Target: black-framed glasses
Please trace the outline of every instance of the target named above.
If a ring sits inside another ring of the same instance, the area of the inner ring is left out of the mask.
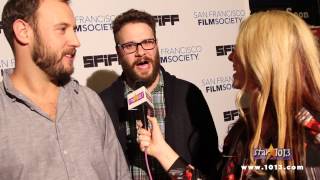
[[[130,54],[136,52],[139,45],[141,45],[141,47],[145,50],[150,50],[155,48],[156,44],[156,39],[152,38],[153,39],[146,39],[138,43],[134,42],[130,42],[122,44],[117,44],[117,47],[124,49],[123,50],[126,54]]]

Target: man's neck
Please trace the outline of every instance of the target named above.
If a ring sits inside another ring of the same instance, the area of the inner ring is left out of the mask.
[[[153,91],[156,87],[158,84],[160,80],[160,74],[159,72],[154,82],[149,86],[147,88],[149,92],[153,92]]]
[[[13,72],[10,77],[13,85],[16,89],[23,93],[25,92],[29,92],[36,95],[41,97],[41,96],[46,94],[46,92],[49,92],[55,89],[58,89],[58,86],[52,82],[50,80],[46,73],[39,69],[40,68],[34,69],[30,68],[25,70],[20,70],[21,68],[20,67],[16,67],[16,68]]]
[[[13,87],[33,102],[37,106],[45,112],[47,113],[51,120],[55,120],[57,111],[57,105],[59,93],[59,87],[50,80],[46,73],[39,69],[26,68],[23,70],[18,66],[13,72],[10,77]]]
[[[46,94],[46,93],[59,88],[52,81],[51,83],[50,77],[41,69],[36,65],[30,53],[28,53],[26,49],[18,49],[21,51],[15,51],[15,57],[16,61],[15,68],[13,72],[10,77],[11,80],[14,87],[21,92],[26,95],[27,94],[34,94],[40,97]]]

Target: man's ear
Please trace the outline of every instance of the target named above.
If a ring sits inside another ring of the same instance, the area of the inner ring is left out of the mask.
[[[121,49],[117,46],[115,47],[118,57],[118,61],[121,66],[122,63],[122,61],[121,58],[122,60],[121,55],[122,57]]]
[[[121,54],[120,49],[118,46],[117,46],[115,46],[115,49],[118,56],[120,56],[120,52]]]
[[[14,35],[16,39],[16,41],[24,45],[28,44],[30,41],[32,36],[32,29],[30,25],[28,23],[21,19],[18,19],[14,21],[13,25],[13,29]]]

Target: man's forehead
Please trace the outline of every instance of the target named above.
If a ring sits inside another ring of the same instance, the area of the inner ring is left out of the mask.
[[[73,14],[73,13],[68,3],[60,0],[41,0],[39,4],[39,6],[37,10],[40,13],[51,13],[51,12],[56,13],[57,16],[59,14],[56,12],[65,12],[65,14]]]
[[[117,32],[116,36],[118,40],[123,41],[135,41],[139,42],[142,40],[153,38],[154,38],[154,33],[150,26],[148,24],[141,22],[134,22],[132,23],[128,23],[121,27],[121,29]]]
[[[42,3],[40,3],[39,7],[36,13],[37,13],[37,17],[38,21],[41,19],[43,19],[47,21],[60,21],[59,23],[64,22],[62,23],[75,24],[75,20],[74,15],[70,7],[66,2],[59,0],[42,0]]]

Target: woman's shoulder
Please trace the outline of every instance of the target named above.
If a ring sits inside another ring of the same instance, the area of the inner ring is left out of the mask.
[[[236,145],[239,141],[246,141],[248,132],[247,129],[246,125],[243,119],[238,119],[236,122],[230,125],[228,133],[224,140],[224,142],[223,149],[227,148],[227,147]]]

